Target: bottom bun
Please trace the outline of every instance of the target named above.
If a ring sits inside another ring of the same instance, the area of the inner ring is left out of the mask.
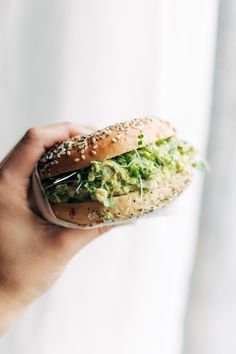
[[[192,171],[190,170],[184,174],[179,173],[160,183],[158,188],[147,191],[142,194],[138,191],[132,192],[128,194],[115,197],[114,196],[115,208],[106,208],[101,203],[92,201],[90,202],[66,203],[51,204],[52,210],[57,218],[66,221],[82,226],[92,226],[106,222],[110,218],[109,222],[123,221],[129,219],[136,218],[140,216],[151,212],[166,205],[177,197],[189,184],[192,178]]]

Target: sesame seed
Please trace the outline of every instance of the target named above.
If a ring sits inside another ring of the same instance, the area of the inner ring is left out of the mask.
[[[97,154],[96,151],[92,150],[92,154],[96,155]]]
[[[79,158],[75,158],[74,161],[77,162],[81,160]]]
[[[100,140],[106,139],[114,132],[110,138],[111,142],[115,143],[122,139],[122,141],[126,140],[127,133],[132,132],[140,130],[145,126],[145,130],[149,124],[154,122],[153,117],[145,116],[141,118],[137,118],[121,123],[114,124],[98,131],[92,134],[82,135],[84,136],[79,135],[70,139],[56,143],[51,149],[47,151],[41,159],[43,166],[39,166],[39,170],[41,175],[45,174],[45,177],[49,177],[50,173],[50,166],[57,164],[60,159],[64,154],[69,156],[74,153],[81,157],[77,161],[81,159],[85,159],[85,152],[89,147],[92,155],[96,152],[97,146],[96,142]],[[159,127],[159,137],[163,135],[163,130],[164,132],[168,127],[171,135],[176,132],[169,124],[162,120],[156,120]]]
[[[81,157],[84,161],[85,159],[85,155],[81,155]]]

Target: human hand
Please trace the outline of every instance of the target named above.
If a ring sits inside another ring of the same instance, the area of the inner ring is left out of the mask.
[[[46,126],[29,129],[22,139],[0,164],[0,334],[5,332],[14,321],[23,311],[31,303],[50,288],[60,275],[68,262],[81,248],[97,237],[110,229],[110,227],[105,227],[88,230],[67,229],[50,224],[39,216],[33,206],[30,197],[30,187],[31,175],[34,167],[46,148],[61,140],[83,133],[83,128],[71,123],[59,123]]]

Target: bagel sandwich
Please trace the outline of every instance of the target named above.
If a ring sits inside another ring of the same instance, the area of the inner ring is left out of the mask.
[[[85,227],[114,222],[135,218],[151,212],[168,204],[184,191],[191,181],[193,174],[193,169],[197,164],[195,160],[196,150],[191,144],[177,137],[175,128],[167,121],[151,117],[145,117],[112,125],[87,135],[80,135],[58,143],[46,151],[38,163],[38,172],[45,195],[55,216],[59,219]]]

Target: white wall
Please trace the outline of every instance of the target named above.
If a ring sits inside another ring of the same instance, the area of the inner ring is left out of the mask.
[[[2,22],[3,32],[0,49],[2,56],[0,71],[1,119],[5,129],[0,131],[3,155],[28,126],[61,120],[74,120],[101,127],[113,121],[149,114],[154,114],[168,118],[173,121],[183,135],[204,150],[207,130],[214,45],[216,12],[216,1],[172,0],[123,0],[51,1],[13,0],[9,2],[0,2],[4,14]],[[1,342],[0,349],[4,354],[52,353],[143,354],[178,354],[181,350],[183,321],[194,248],[198,218],[200,189],[200,178],[196,177],[195,181],[183,198],[183,214],[172,217],[138,221],[135,225],[118,228],[88,246],[72,261],[64,275],[50,292],[34,304]]]
[[[217,47],[212,109],[211,116],[211,125],[207,158],[211,167],[211,173],[207,174],[205,182],[199,234],[199,239],[196,262],[193,276],[186,327],[185,354],[213,354],[236,353],[236,339],[235,335],[236,321],[236,269],[235,265],[236,253],[236,225],[235,221],[236,179],[236,77],[236,43],[235,39],[236,25],[236,2],[232,0],[220,0]]]

